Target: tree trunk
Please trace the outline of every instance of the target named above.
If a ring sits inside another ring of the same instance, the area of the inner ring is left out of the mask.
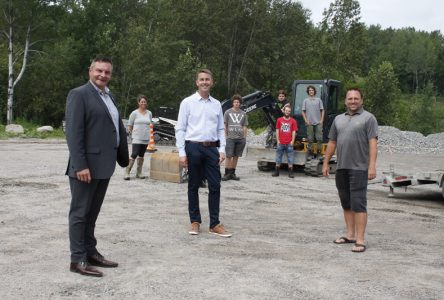
[[[14,81],[14,63],[13,52],[14,30],[14,20],[13,11],[11,7],[10,9],[8,19],[9,26],[8,43],[8,81],[7,104],[7,124],[11,124],[13,121],[13,111],[14,89],[16,85],[20,80],[25,72],[29,50],[30,43],[30,39],[31,25],[28,25],[26,36],[25,45],[23,53],[23,57],[21,69],[16,79]]]
[[[9,25],[8,46],[8,81],[7,104],[7,123],[8,125],[12,123],[13,117],[13,102],[14,84],[14,80],[13,57],[13,22],[12,9],[10,9],[10,14],[8,20]]]

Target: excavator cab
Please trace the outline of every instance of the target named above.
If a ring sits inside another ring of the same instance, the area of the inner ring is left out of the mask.
[[[295,80],[292,85],[291,104],[292,102],[293,117],[297,120],[298,128],[297,141],[305,141],[307,137],[307,131],[304,120],[302,116],[302,106],[304,99],[308,98],[307,89],[308,86],[314,86],[316,90],[316,97],[320,98],[323,102],[325,113],[323,125],[323,141],[324,143],[328,142],[328,134],[333,121],[338,113],[339,103],[340,81],[329,79],[323,80]]]

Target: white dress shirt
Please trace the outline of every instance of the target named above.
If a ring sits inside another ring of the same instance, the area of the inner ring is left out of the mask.
[[[176,139],[176,145],[181,157],[186,156],[185,147],[185,141],[204,142],[213,142],[219,140],[220,142],[219,152],[225,153],[225,148],[226,142],[225,138],[223,114],[221,105],[219,101],[211,96],[207,99],[203,99],[198,92],[184,99],[181,103],[177,123],[175,127]]]

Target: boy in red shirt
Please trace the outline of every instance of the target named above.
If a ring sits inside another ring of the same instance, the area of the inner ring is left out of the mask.
[[[276,125],[276,136],[277,140],[276,157],[276,167],[274,172],[271,176],[275,177],[279,176],[280,165],[282,162],[282,158],[284,151],[287,156],[288,168],[289,172],[288,176],[291,178],[294,178],[293,172],[294,150],[293,146],[298,128],[295,119],[290,116],[291,112],[291,107],[285,106],[283,112],[285,116],[278,118]]]

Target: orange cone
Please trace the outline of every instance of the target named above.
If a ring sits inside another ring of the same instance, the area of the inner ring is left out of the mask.
[[[154,134],[154,126],[152,122],[150,125],[150,140],[146,150],[148,152],[154,153],[153,152],[157,151],[156,147],[155,149]]]

